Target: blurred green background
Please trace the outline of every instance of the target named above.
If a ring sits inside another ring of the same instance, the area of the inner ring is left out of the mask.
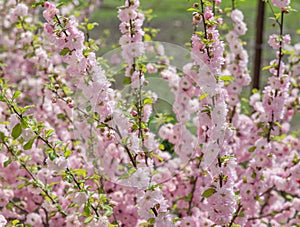
[[[155,17],[149,22],[144,24],[144,27],[150,27],[160,29],[154,40],[159,41],[167,42],[179,45],[184,47],[185,43],[189,42],[193,31],[193,27],[191,22],[192,18],[192,12],[187,11],[194,3],[200,1],[186,0],[140,0],[142,10],[146,11],[151,9]],[[99,56],[113,49],[112,45],[117,44],[121,34],[119,30],[119,22],[117,15],[118,7],[124,4],[125,0],[104,0],[103,5],[92,15],[91,20],[99,23],[92,35],[93,38],[107,37],[103,39],[104,46],[100,51]],[[250,59],[249,70],[253,71],[253,64],[252,64],[255,47],[256,15],[256,8],[259,0],[235,0],[237,8],[243,11],[245,16],[245,20],[248,28],[247,34],[241,38],[246,42],[246,46]],[[279,26],[273,27],[274,22],[271,9],[267,3],[266,5],[265,30],[263,50],[263,61],[262,66],[268,65],[271,60],[275,58],[275,51],[271,49],[267,43],[269,35],[273,33],[279,33]],[[300,42],[300,36],[296,31],[300,29],[300,0],[291,0],[292,7],[298,11],[285,15],[284,33],[291,34],[293,44]],[[221,9],[231,9],[232,5],[232,0],[223,0],[220,6]],[[261,84],[265,85],[268,72],[264,71],[261,78]],[[227,14],[223,13],[224,22],[228,22],[229,26],[231,22]],[[226,34],[226,31],[221,31],[222,36]],[[275,12],[279,12],[278,8],[274,7]]]
[[[162,41],[182,45],[189,41],[193,30],[191,22],[192,13],[187,11],[187,8],[190,8],[195,1],[189,0],[140,0],[142,9],[147,10],[152,9],[155,17],[151,22],[144,26],[149,27],[158,28],[160,31],[155,39],[157,41]],[[93,34],[95,38],[106,35],[108,38],[108,44],[113,44],[117,42],[120,36],[120,33],[118,29],[119,23],[117,16],[117,7],[124,5],[124,0],[104,0],[103,5],[92,15],[92,21],[97,21],[99,25]],[[247,48],[250,52],[250,55],[253,51],[255,30],[256,8],[258,0],[236,0],[236,6],[244,12],[245,16],[245,21],[248,26],[248,31],[244,38],[247,43]],[[300,36],[296,34],[296,30],[300,29],[299,23],[300,19],[300,15],[299,12],[293,12],[285,16],[285,32],[292,34],[292,38],[294,42],[300,42]],[[266,31],[265,36],[267,40],[269,34],[278,32],[279,28],[275,28],[271,25],[275,22],[269,18],[273,16],[270,9],[267,4],[266,6],[267,12],[265,24]],[[223,0],[221,4],[221,9],[230,8],[233,0]],[[292,7],[300,11],[300,0],[292,0]],[[226,16],[224,14],[225,21],[227,21]]]
[[[189,42],[193,31],[193,27],[191,22],[192,18],[192,13],[187,11],[194,3],[200,1],[184,0],[140,0],[141,4],[141,9],[145,11],[152,9],[155,17],[149,22],[144,24],[144,27],[150,27],[159,29],[158,35],[153,40],[167,42],[179,45],[184,47],[187,42]],[[113,49],[112,45],[117,44],[121,34],[119,30],[119,20],[117,16],[118,7],[124,5],[124,0],[103,0],[102,6],[94,12],[91,17],[91,21],[100,23],[93,32],[92,37],[96,39],[100,37],[106,37],[103,39],[103,48],[101,48],[98,57]],[[245,22],[247,23],[248,33],[241,38],[246,42],[246,46],[250,59],[249,65],[250,75],[253,68],[253,57],[255,48],[256,16],[257,5],[259,0],[235,0],[236,4],[236,8],[242,10],[245,16]],[[285,15],[284,33],[289,33],[292,38],[292,44],[300,42],[300,35],[298,34],[300,30],[300,0],[291,0],[292,8],[297,11]],[[275,51],[270,48],[267,43],[269,35],[273,33],[279,33],[279,26],[273,26],[274,22],[270,7],[266,3],[265,29],[262,66],[268,65],[271,60],[275,58]],[[220,6],[224,11],[232,7],[232,0],[223,0]],[[261,77],[261,87],[266,83],[267,79],[270,75],[267,71],[263,71]],[[300,122],[299,114],[294,120],[294,126],[298,127]],[[231,22],[225,12],[223,16],[225,22]],[[246,97],[250,94],[250,89],[247,89],[243,95]],[[279,12],[279,9],[274,8],[275,12]],[[223,36],[227,32],[222,32]]]

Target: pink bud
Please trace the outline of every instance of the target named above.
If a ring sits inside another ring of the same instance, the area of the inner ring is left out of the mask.
[[[45,8],[49,8],[51,4],[49,2],[45,2],[44,5]]]
[[[131,112],[132,116],[137,116],[137,111],[133,110]]]
[[[213,16],[212,12],[211,11],[207,11],[204,13],[204,17],[206,20],[212,18]]]
[[[51,101],[53,102],[51,103],[56,103],[57,101],[57,99],[53,97]]]

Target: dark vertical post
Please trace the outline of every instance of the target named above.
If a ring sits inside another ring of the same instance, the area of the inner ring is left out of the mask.
[[[264,27],[265,7],[265,2],[262,0],[258,0],[257,12],[256,25],[256,36],[255,51],[255,55],[253,73],[254,73],[253,80],[253,88],[259,89],[260,83],[261,64],[262,62],[262,53],[263,41]]]

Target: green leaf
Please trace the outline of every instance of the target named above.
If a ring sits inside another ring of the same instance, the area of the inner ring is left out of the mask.
[[[267,70],[271,68],[275,66],[273,65],[269,65],[262,68],[263,72],[265,70]]]
[[[35,138],[31,139],[23,146],[24,151],[25,150],[27,150],[31,149],[34,142]]]
[[[13,220],[12,223],[11,221],[12,225],[15,225],[19,223],[20,221],[16,219],[17,220]]]
[[[66,149],[64,152],[64,157],[67,158],[71,155],[71,150],[70,149]]]
[[[281,16],[281,13],[275,13],[274,15],[277,21]]]
[[[52,162],[57,156],[56,152],[53,150],[49,153],[49,157]]]
[[[151,41],[152,40],[150,35],[146,34],[144,36],[144,41]]]
[[[187,202],[191,201],[191,200],[193,196],[192,192],[191,194],[190,192],[187,196],[183,197],[183,200]]]
[[[95,26],[94,23],[88,23],[87,26],[88,31],[89,30],[93,30]]]
[[[209,95],[206,93],[205,93],[201,95],[199,99],[201,101]]]
[[[134,168],[132,168],[128,170],[129,171],[123,174],[118,178],[119,180],[126,179],[130,178],[132,174],[136,172],[136,169]]]
[[[20,123],[16,124],[18,125],[15,125],[12,131],[12,134],[11,134],[14,139],[18,138],[21,134],[22,132],[22,128]]]
[[[189,8],[186,10],[190,12],[191,10],[193,12],[194,11],[198,11],[196,9],[191,7],[192,8]]]
[[[131,82],[130,78],[128,77],[124,77],[123,84],[126,85],[130,84]]]
[[[106,210],[107,210],[104,215],[104,216],[108,217],[109,216],[113,213],[113,208],[111,206],[107,205],[106,205],[102,207]]]
[[[50,129],[46,131],[45,134],[46,137],[50,137],[54,132],[54,130],[52,129]]]
[[[0,131],[0,140],[1,138],[0,142],[2,140],[3,141],[5,137],[5,134],[4,133]]]
[[[147,99],[144,99],[144,104],[153,104],[153,100],[149,98],[145,98]]]
[[[256,147],[257,146],[253,146],[249,148],[248,151],[251,152],[251,153],[255,151]]]
[[[162,157],[157,154],[153,154],[153,156],[159,160],[159,162],[163,162],[164,160]]]
[[[29,106],[22,107],[20,111],[21,114],[25,113],[28,109],[36,107],[33,105],[27,105]]]
[[[94,219],[94,216],[92,215],[84,219],[83,223],[86,224],[90,222]]]
[[[25,188],[23,187],[28,186],[28,183],[27,182],[19,184],[17,188],[20,189]]]
[[[91,210],[90,206],[88,202],[86,202],[84,207],[84,211],[83,215],[85,216],[89,216],[91,214]]]
[[[154,224],[155,222],[155,218],[151,218],[149,220],[148,218],[148,222],[151,224]]]
[[[232,81],[236,79],[232,76],[219,76],[218,79],[224,81]]]
[[[10,157],[8,160],[3,163],[4,167],[7,167],[12,161],[12,159]]]
[[[33,8],[35,8],[41,5],[44,5],[44,2],[46,2],[46,0],[41,0],[41,1],[34,3],[30,6]]]
[[[63,56],[68,55],[66,54],[70,53],[70,49],[66,48],[65,48],[60,51],[60,55]]]
[[[86,175],[86,170],[84,169],[75,169],[77,170],[73,170],[72,173],[78,175],[79,176],[83,176],[85,179]]]
[[[203,197],[207,198],[211,196],[215,193],[216,193],[216,190],[213,188],[209,188],[202,193],[202,197]]]
[[[202,31],[198,31],[194,33],[198,35],[200,36],[203,36],[203,32]]]
[[[21,95],[21,92],[19,91],[15,91],[13,95],[12,100],[16,99],[17,98]]]
[[[160,144],[159,147],[160,150],[164,151],[165,149],[165,148],[164,144]]]

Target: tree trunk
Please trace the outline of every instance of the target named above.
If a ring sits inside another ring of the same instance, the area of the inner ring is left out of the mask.
[[[256,34],[255,53],[254,66],[253,70],[254,74],[253,79],[253,84],[252,88],[254,88],[259,89],[260,83],[260,78],[262,59],[263,40],[264,28],[265,6],[265,4],[263,0],[258,0],[257,14],[256,23]]]

